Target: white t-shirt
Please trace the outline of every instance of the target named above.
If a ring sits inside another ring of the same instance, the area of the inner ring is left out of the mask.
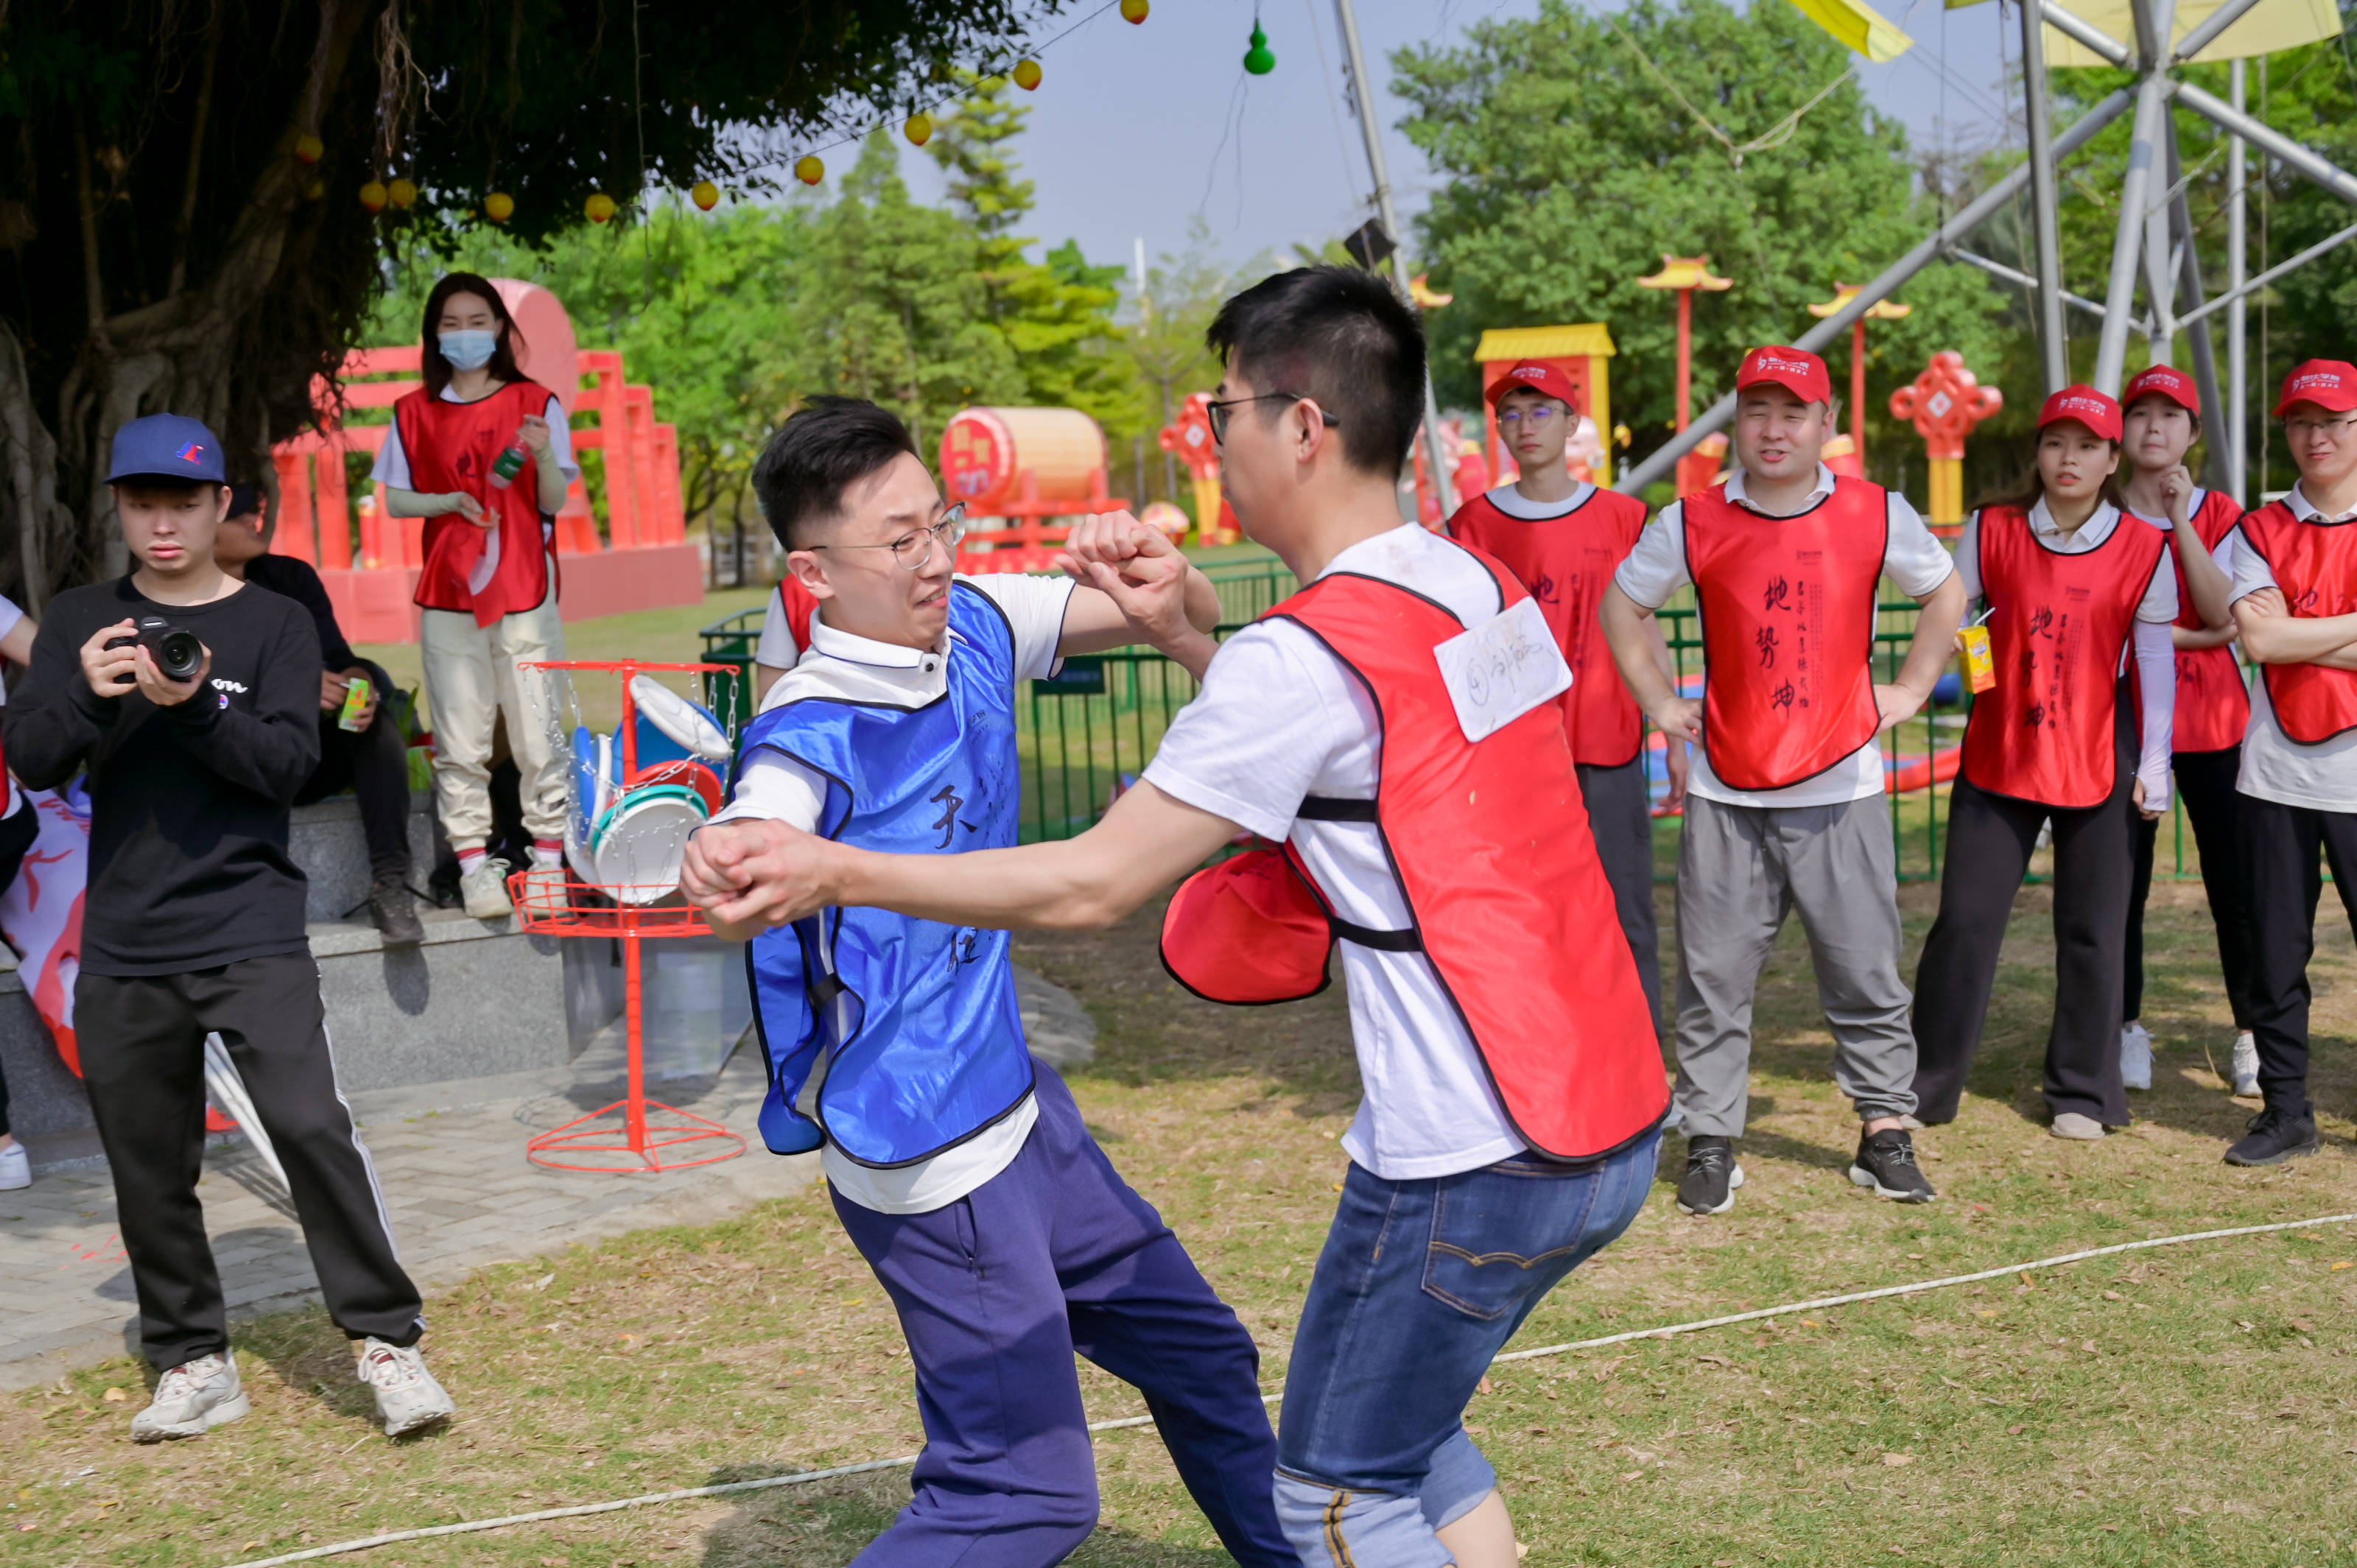
[[[791,670],[796,664],[802,650],[795,639],[785,608],[781,590],[773,589],[768,602],[755,653],[756,663],[780,670]]]
[[[1878,740],[1869,740],[1851,756],[1815,776],[1780,789],[1749,791],[1735,789],[1718,780],[1710,767],[1705,746],[1694,749],[1688,791],[1722,803],[1750,807],[1795,808],[1842,804],[1884,793],[1884,770]],[[1653,519],[1616,573],[1615,582],[1635,604],[1655,610],[1690,581],[1683,527],[1683,502],[1672,502]],[[1889,530],[1882,570],[1904,594],[1920,599],[1940,586],[1955,568],[1952,558],[1903,495],[1889,493]],[[1744,470],[1738,467],[1724,485],[1727,500],[1759,512],[1746,492]],[[1803,510],[1833,492],[1835,476],[1823,464]]]
[[[10,599],[0,595],[0,638],[4,638],[25,619],[25,612]],[[20,804],[20,797],[13,775],[6,777],[5,810],[0,810],[0,815],[14,815]],[[5,672],[0,672],[0,706],[5,703]],[[0,671],[5,671],[5,665],[0,665]]]
[[[2345,733],[2318,745],[2300,745],[2285,736],[2273,714],[2262,669],[2250,686],[2251,714],[2244,738],[2237,786],[2239,792],[2290,806],[2341,812],[2357,811],[2357,731]],[[2269,567],[2255,548],[2233,550],[2231,600],[2278,586]],[[2324,518],[2296,483],[2284,502],[2298,519],[2341,522],[2347,518]],[[2239,525],[2227,538],[2239,540]]]
[[[836,1191],[859,1207],[893,1215],[927,1212],[957,1201],[999,1174],[1018,1155],[1037,1119],[1037,1101],[1028,1097],[1014,1113],[960,1144],[913,1165],[884,1170],[859,1165],[828,1142],[822,1146],[823,1170]],[[954,634],[942,651],[920,650],[834,631],[814,616],[809,652],[774,685],[764,710],[784,702],[824,698],[905,706],[931,702],[946,692],[948,660],[957,655]],[[1053,674],[1072,581],[1010,573],[958,578],[987,596],[1005,613],[1013,635],[1014,678],[1018,681]],[[791,759],[766,748],[748,761],[727,804],[713,821],[746,818],[781,821],[807,832],[817,830],[825,796],[826,779]],[[847,1027],[849,999],[844,998],[838,1023]]]
[[[403,447],[397,422],[389,426],[371,469],[371,479],[391,488],[414,489],[409,461]],[[552,393],[542,415],[550,427],[552,454],[568,483],[579,478],[580,469],[571,445],[569,424],[560,400]],[[486,531],[484,550],[468,575],[469,592],[479,593],[489,586],[500,557],[500,532],[495,529]],[[446,384],[440,401],[454,403],[464,402]]]
[[[1291,621],[1260,621],[1232,635],[1213,659],[1200,693],[1175,719],[1144,777],[1163,792],[1274,841],[1292,840],[1340,918],[1378,929],[1402,929],[1413,922],[1374,824],[1296,820],[1305,796],[1374,799],[1380,776],[1381,725],[1371,693],[1318,639]],[[1363,1096],[1342,1145],[1356,1163],[1386,1180],[1412,1180],[1472,1170],[1523,1152],[1470,1039],[1425,953],[1378,950],[1340,943]],[[1327,567],[1401,584],[1442,605],[1469,627],[1500,613],[1502,598],[1490,573],[1460,546],[1412,523],[1343,550]]]

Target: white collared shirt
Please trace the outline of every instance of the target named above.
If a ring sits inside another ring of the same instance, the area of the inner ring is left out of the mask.
[[[2272,712],[2262,669],[2250,686],[2251,714],[2244,738],[2237,786],[2239,792],[2289,806],[2343,812],[2357,811],[2357,730],[2313,746],[2297,744],[2285,736]],[[2270,568],[2256,550],[2239,543],[2232,554],[2233,565],[2230,601],[2278,585]],[[2302,487],[2296,483],[2284,500],[2294,517],[2303,522],[2343,523],[2357,518],[2357,510],[2328,518],[2306,497]],[[2227,538],[2240,541],[2239,525]]]
[[[810,623],[810,648],[773,686],[762,704],[763,712],[797,700],[829,699],[914,707],[931,702],[947,691],[949,660],[956,656],[959,639],[952,631],[941,650],[916,650],[836,631],[824,625],[823,607]],[[957,1201],[999,1174],[1018,1155],[1037,1119],[1037,1101],[1028,1096],[1014,1113],[954,1147],[913,1165],[884,1170],[857,1164],[829,1141],[822,1146],[822,1167],[835,1191],[859,1207],[893,1215],[927,1212]],[[1074,585],[1070,579],[1008,573],[957,579],[987,596],[1006,617],[1012,635],[1014,680],[1044,678],[1056,671],[1066,609]],[[727,804],[713,820],[759,819],[781,821],[807,832],[817,831],[825,800],[826,782],[819,774],[767,748],[747,762]]]
[[[1842,804],[1884,792],[1884,769],[1878,743],[1871,740],[1848,757],[1814,777],[1777,790],[1746,791],[1725,785],[1712,772],[1705,747],[1695,748],[1689,791],[1721,803],[1754,807],[1793,808]],[[1683,527],[1683,502],[1673,502],[1655,516],[1615,575],[1615,583],[1638,605],[1656,610],[1690,581]],[[1935,590],[1955,568],[1952,558],[1905,497],[1889,492],[1889,530],[1882,571],[1905,595],[1919,599]],[[1724,489],[1728,501],[1771,518],[1748,496],[1745,472],[1738,467],[1730,475]],[[1813,488],[1798,511],[1806,511],[1833,492],[1835,479],[1832,470],[1821,462]]]

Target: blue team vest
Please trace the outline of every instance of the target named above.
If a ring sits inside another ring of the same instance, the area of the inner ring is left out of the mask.
[[[777,1154],[806,1153],[827,1140],[861,1165],[889,1167],[916,1162],[967,1139],[1015,1110],[1031,1090],[1034,1072],[1022,1031],[1006,931],[944,925],[877,909],[828,908],[791,927],[770,929],[751,942],[748,958],[771,1084],[759,1121],[765,1142]],[[765,712],[748,729],[738,768],[767,746],[830,779],[820,831],[845,843],[884,853],[929,854],[1016,844],[1020,788],[1014,723],[1013,637],[1002,611],[978,590],[952,584],[945,695],[917,709],[813,697]]]

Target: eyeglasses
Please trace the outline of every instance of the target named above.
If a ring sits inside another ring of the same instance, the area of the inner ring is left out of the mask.
[[[1549,405],[1536,405],[1524,409],[1512,409],[1502,411],[1496,415],[1496,423],[1502,428],[1512,428],[1523,424],[1534,430],[1542,428],[1557,414],[1558,409]]]
[[[1206,413],[1215,444],[1223,445],[1229,424],[1229,409],[1265,401],[1280,400],[1290,402],[1308,401],[1308,394],[1275,392],[1245,398],[1207,401]],[[1334,415],[1319,408],[1320,419],[1326,427],[1339,428],[1341,422]]]
[[[934,544],[939,543],[952,559],[968,526],[965,506],[962,503],[950,507],[934,525],[910,532],[884,544],[818,544],[810,548],[845,550],[866,549],[889,549],[896,563],[908,571],[920,571],[931,560]]]
[[[2320,435],[2336,441],[2357,421],[2357,415],[2330,419],[2287,419],[2282,424],[2287,435],[2294,439],[2302,439]]]

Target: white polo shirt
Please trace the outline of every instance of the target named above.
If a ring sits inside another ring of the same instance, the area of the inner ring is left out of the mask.
[[[2357,811],[2357,730],[2312,746],[2293,742],[2283,732],[2273,713],[2262,668],[2250,685],[2251,714],[2244,738],[2237,786],[2239,792],[2286,805],[2346,813]],[[2240,544],[2233,552],[2232,601],[2278,585],[2268,565],[2255,549]],[[2357,517],[2357,512],[2325,518],[2297,483],[2285,498],[2285,505],[2302,521],[2342,522]],[[2227,538],[2240,541],[2239,525]]]
[[[819,697],[909,707],[931,702],[946,693],[948,661],[957,655],[959,640],[953,633],[940,650],[912,649],[834,631],[816,615],[810,625],[811,648],[773,686],[763,709]],[[910,1215],[942,1208],[976,1189],[1006,1168],[1020,1151],[1038,1118],[1036,1100],[1028,1096],[1015,1112],[963,1143],[914,1165],[885,1169],[860,1165],[828,1141],[821,1148],[822,1166],[832,1187],[849,1201],[877,1212]],[[1055,672],[1071,580],[1008,573],[957,579],[986,596],[1006,614],[1013,637],[1014,680],[1041,678]],[[713,820],[765,819],[814,832],[820,822],[827,785],[823,777],[773,750],[764,749],[747,762],[728,803]],[[839,1026],[849,1028],[850,998],[838,999]]]
[[[1382,730],[1374,701],[1364,684],[1313,635],[1293,622],[1262,620],[1232,635],[1213,659],[1200,694],[1174,720],[1143,777],[1165,793],[1278,843],[1291,839],[1341,919],[1384,930],[1407,928],[1411,915],[1374,823],[1297,820],[1306,796],[1372,800],[1380,777]],[[1383,951],[1340,943],[1363,1097],[1341,1144],[1353,1161],[1386,1180],[1413,1180],[1472,1170],[1523,1152],[1469,1035],[1425,953]],[[1327,567],[1409,586],[1473,626],[1503,607],[1496,581],[1463,547],[1416,524],[1405,524],[1344,550]]]
[[[1689,792],[1732,806],[1788,808],[1835,805],[1879,795],[1884,792],[1884,768],[1878,737],[1820,774],[1780,789],[1747,791],[1723,784],[1711,769],[1705,746],[1694,749]],[[1692,578],[1688,573],[1681,501],[1667,505],[1644,530],[1633,550],[1616,573],[1615,582],[1635,604],[1656,610]],[[1889,528],[1882,571],[1907,595],[1919,599],[1939,587],[1954,569],[1954,563],[1910,502],[1895,491],[1889,494]],[[1726,499],[1770,519],[1776,516],[1753,504],[1746,490],[1744,470],[1737,467],[1725,485]],[[1816,481],[1801,510],[1808,510],[1835,489],[1835,475],[1820,463]]]

